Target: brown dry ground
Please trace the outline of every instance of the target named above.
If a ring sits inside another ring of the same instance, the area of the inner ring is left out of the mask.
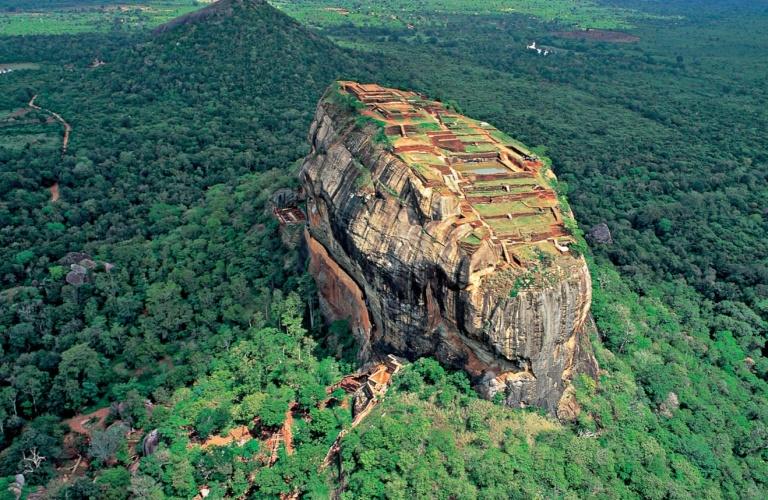
[[[285,421],[283,426],[281,429],[282,438],[285,446],[286,452],[288,455],[292,455],[294,451],[293,442],[292,428],[293,422],[293,410],[291,407],[286,413]]]
[[[225,436],[213,436],[209,438],[200,446],[204,449],[213,446],[225,446],[233,442],[240,444],[244,443],[252,439],[252,436],[248,427],[246,426],[240,426],[233,429]]]
[[[94,429],[99,429],[103,428],[103,422],[109,414],[110,410],[109,408],[102,408],[100,409],[88,414],[79,414],[64,422],[72,432],[83,434],[89,437]]]

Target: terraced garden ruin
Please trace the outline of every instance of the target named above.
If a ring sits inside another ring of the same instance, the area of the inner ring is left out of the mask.
[[[385,88],[375,84],[361,84],[354,82],[340,82],[339,91],[360,101],[354,105],[362,116],[381,125],[384,136],[378,139],[388,142],[393,153],[409,166],[423,184],[441,194],[456,196],[459,214],[453,222],[455,227],[467,225],[459,244],[470,254],[488,239],[499,251],[511,267],[532,268],[542,259],[555,260],[569,253],[569,245],[574,242],[563,220],[571,216],[569,211],[564,213],[553,186],[554,176],[539,157],[521,144],[487,123],[469,118],[448,108],[441,102],[430,100],[414,92]]]

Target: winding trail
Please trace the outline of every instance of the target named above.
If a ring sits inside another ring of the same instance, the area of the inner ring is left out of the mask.
[[[48,109],[40,107],[34,103],[38,96],[36,93],[30,100],[28,104],[29,107],[36,110],[45,112],[52,116],[55,120],[62,124],[64,128],[64,134],[62,146],[62,155],[66,154],[71,133],[73,129],[71,125],[62,118],[61,115]]]

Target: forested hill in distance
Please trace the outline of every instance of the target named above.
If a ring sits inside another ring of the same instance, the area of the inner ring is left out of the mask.
[[[761,27],[759,16],[702,22],[710,14],[676,3],[688,16],[678,32],[658,18],[636,27],[642,42],[623,46],[559,40],[549,32],[573,28],[510,13],[417,15],[416,26],[343,25],[312,31],[261,1],[222,2],[152,33],[0,38],[0,62],[39,61],[41,68],[1,76],[0,107],[4,117],[28,108],[29,99],[63,116],[74,129],[68,151],[61,156],[61,126],[34,110],[0,129],[0,472],[4,486],[24,471],[26,494],[43,487],[51,498],[192,498],[206,488],[210,497],[277,498],[294,492],[307,498],[327,498],[343,484],[345,498],[580,498],[764,498],[768,483],[768,418],[766,392],[764,265],[765,152],[759,148],[764,100],[761,32],[743,33],[733,26]],[[545,145],[579,222],[610,224],[614,243],[597,246],[589,263],[594,285],[593,308],[601,338],[592,339],[602,369],[599,382],[577,380],[580,417],[566,425],[531,410],[512,411],[476,397],[463,373],[449,373],[431,359],[406,366],[380,406],[343,441],[337,467],[317,468],[349,416],[343,403],[324,405],[327,387],[358,367],[345,324],[323,325],[317,313],[314,285],[304,274],[292,234],[281,233],[266,204],[276,188],[295,186],[296,163],[307,153],[307,131],[318,100],[330,82],[340,78],[414,89],[461,104],[466,112],[534,145]],[[278,446],[272,467],[263,466],[270,446],[262,436],[283,427],[289,407],[295,410],[292,453]],[[244,446],[201,446],[255,422],[262,424]],[[526,51],[525,44],[540,36],[569,55],[548,60]],[[70,264],[85,260],[97,264],[81,285],[67,282]],[[107,420],[84,436],[71,429],[98,410]],[[700,63],[697,54],[708,51],[723,64]],[[90,67],[95,56],[107,64]]]
[[[151,36],[112,56],[106,66],[84,72],[82,81],[50,85],[39,91],[39,102],[67,117],[77,132],[73,134],[69,154],[60,162],[56,155],[34,156],[37,166],[17,175],[27,178],[39,178],[44,183],[61,177],[62,203],[59,213],[74,216],[86,201],[97,205],[85,218],[97,229],[110,231],[98,236],[119,241],[137,234],[152,234],[151,226],[130,223],[144,218],[155,202],[193,204],[207,186],[232,179],[242,173],[288,166],[306,150],[304,137],[317,99],[329,82],[345,71],[363,71],[365,66],[329,42],[304,31],[298,24],[261,2],[224,2],[210,9],[211,17]],[[68,238],[84,242],[95,235],[78,235],[81,219],[76,226],[53,245],[51,257],[72,246]],[[34,220],[15,220],[18,226],[35,227]],[[16,239],[12,248],[22,248],[26,242]],[[14,281],[19,276],[2,272]]]

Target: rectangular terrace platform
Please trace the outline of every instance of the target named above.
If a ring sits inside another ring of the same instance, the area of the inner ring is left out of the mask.
[[[392,145],[394,154],[410,167],[425,186],[446,193],[451,192],[460,199],[461,214],[453,222],[457,227],[466,224],[470,231],[461,243],[470,249],[486,239],[502,246],[509,264],[529,263],[541,251],[558,257],[572,240],[564,226],[560,205],[551,184],[551,177],[538,157],[518,142],[487,123],[469,118],[449,109],[440,102],[427,99],[417,93],[382,87],[378,85],[344,81],[340,83],[340,91],[352,95],[365,105],[359,112],[384,124],[384,131]]]

